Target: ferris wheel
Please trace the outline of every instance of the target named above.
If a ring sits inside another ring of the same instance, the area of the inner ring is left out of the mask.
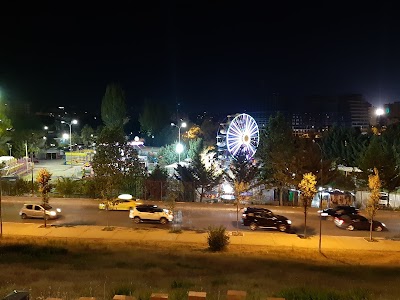
[[[227,149],[231,155],[231,156],[235,157],[241,152],[245,154],[247,158],[252,158],[256,151],[259,144],[259,129],[257,124],[255,120],[248,114],[243,113],[236,116],[230,123],[228,129],[226,133],[226,143]]]

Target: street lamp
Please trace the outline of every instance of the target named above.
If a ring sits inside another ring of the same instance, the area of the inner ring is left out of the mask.
[[[72,126],[73,124],[77,124],[79,122],[76,120],[72,120],[71,123],[66,122],[62,120],[61,123],[69,125],[69,131],[70,129],[69,138],[70,142],[69,149],[71,153],[72,150]]]
[[[320,202],[319,206],[321,211],[322,211],[322,203],[323,193],[323,189],[322,185],[323,185],[322,181],[323,163],[323,152],[321,147],[318,143],[314,141],[317,146],[319,147],[320,151],[321,158],[320,161],[320,169],[321,187],[319,188],[320,194]],[[322,212],[320,213],[319,224],[319,253],[322,253],[321,247],[322,239]]]
[[[176,125],[175,123],[171,123],[171,126],[174,126],[178,128],[178,144],[176,146],[176,151],[178,154],[178,162],[180,165],[180,155],[183,151],[183,146],[180,141],[181,133],[181,128],[185,128],[187,126],[186,122],[182,122],[180,126]]]

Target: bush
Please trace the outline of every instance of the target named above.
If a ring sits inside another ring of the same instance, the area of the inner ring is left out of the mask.
[[[225,249],[229,244],[229,237],[226,233],[226,228],[223,226],[215,227],[209,226],[208,229],[208,235],[207,239],[209,247],[209,250],[216,252],[217,251],[221,251]]]
[[[64,197],[73,195],[75,191],[75,187],[76,185],[75,181],[70,178],[66,178],[62,177],[57,179],[57,184],[56,182],[55,188],[58,193]]]

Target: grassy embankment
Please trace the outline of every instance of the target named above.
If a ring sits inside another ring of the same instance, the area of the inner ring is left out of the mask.
[[[166,292],[172,300],[185,299],[187,291],[205,291],[209,300],[225,299],[226,291],[230,289],[245,290],[248,294],[247,300],[261,300],[269,296],[285,296],[289,299],[400,299],[400,254],[396,252],[376,252],[326,251],[323,257],[314,250],[291,248],[280,249],[271,247],[229,246],[227,251],[220,253],[210,253],[205,242],[204,246],[195,244],[135,243],[87,241],[3,238],[0,243],[0,298],[14,289],[31,291],[31,299],[51,297],[59,297],[65,299],[75,299],[81,296],[93,296],[99,299],[112,299],[113,294],[133,294],[137,299],[147,300],[152,292]],[[305,294],[308,298],[300,298],[300,294]],[[297,298],[289,297],[294,294]]]

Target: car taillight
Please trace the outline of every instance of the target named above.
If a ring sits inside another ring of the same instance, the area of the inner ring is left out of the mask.
[[[338,222],[341,226],[342,225],[344,221],[342,220],[338,220]]]

